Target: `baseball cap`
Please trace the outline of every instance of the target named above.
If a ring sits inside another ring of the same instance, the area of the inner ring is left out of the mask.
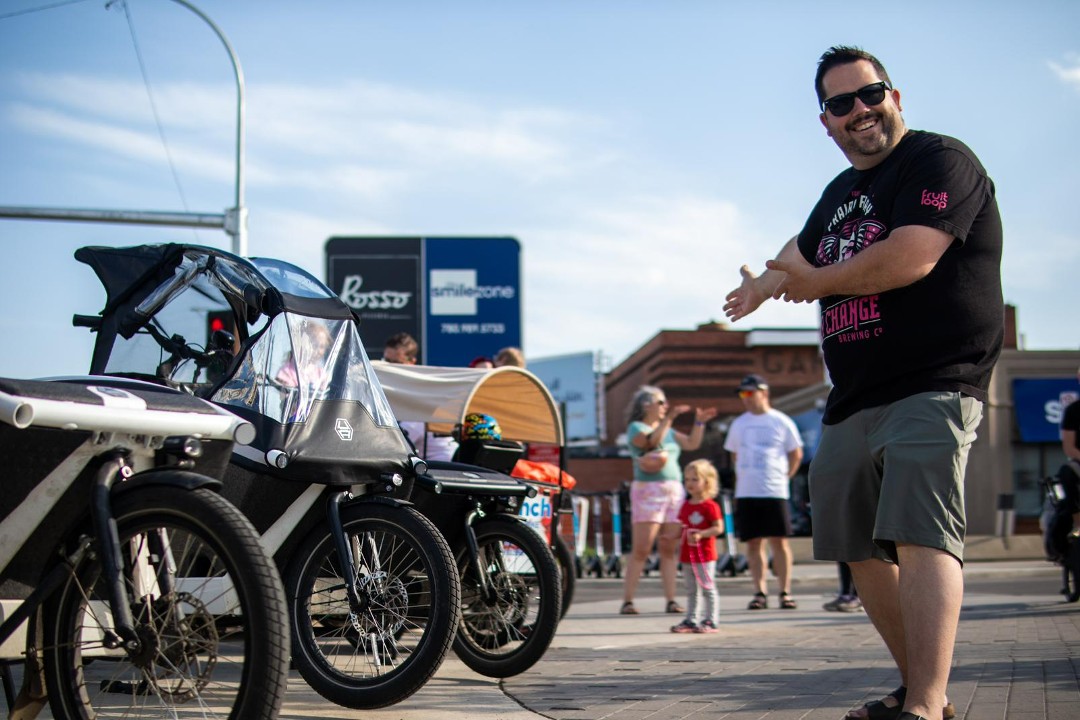
[[[768,383],[764,378],[756,374],[750,374],[743,378],[736,391],[744,391],[748,390],[752,391],[768,389]]]

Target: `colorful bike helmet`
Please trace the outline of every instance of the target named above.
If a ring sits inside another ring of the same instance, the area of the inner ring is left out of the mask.
[[[501,429],[495,418],[487,414],[479,413],[470,413],[465,416],[461,429],[461,439],[496,440],[501,440]]]

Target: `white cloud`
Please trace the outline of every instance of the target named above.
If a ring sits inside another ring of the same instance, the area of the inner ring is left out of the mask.
[[[355,80],[341,85],[248,84],[246,98],[246,175],[248,183],[304,189],[349,198],[378,199],[412,190],[425,179],[460,175],[463,168],[528,183],[548,182],[609,165],[619,156],[596,139],[606,126],[602,120],[550,107],[521,106]],[[14,83],[22,100],[6,109],[9,119],[24,132],[81,143],[129,159],[165,164],[166,157],[142,83],[66,73],[54,75],[38,73],[18,75]],[[235,89],[186,83],[155,84],[154,97],[173,159],[183,179],[204,179],[226,182],[235,177]]]
[[[145,85],[140,82],[97,76],[68,73],[53,74],[39,73],[23,73],[13,77],[16,90],[35,104],[61,109],[66,113],[97,118],[127,125],[154,123],[153,108]],[[208,85],[186,82],[153,84],[152,90],[154,103],[166,128],[212,133],[228,139],[235,138],[236,87],[221,85]]]
[[[101,121],[85,120],[64,112],[22,104],[15,104],[8,109],[11,122],[27,133],[81,144],[87,147],[106,151],[116,156],[138,161],[166,164],[167,160],[166,151],[156,133],[143,132]],[[235,161],[233,157],[227,157],[182,143],[170,143],[170,153],[176,166],[197,177],[217,180],[234,178],[235,174]]]
[[[605,126],[600,120],[553,108],[507,107],[480,99],[466,100],[453,96],[354,80],[343,87],[314,88],[310,86],[276,85],[261,87],[252,92],[251,123],[256,141],[272,142],[276,148],[300,153],[310,162],[312,156],[342,158],[376,164],[389,162],[420,172],[433,172],[461,164],[482,165],[493,172],[534,179],[546,179],[570,174],[584,165],[576,148],[583,134],[592,135]],[[600,156],[590,153],[590,163]]]
[[[1080,91],[1080,54],[1070,54],[1064,59],[1067,64],[1063,65],[1053,61],[1048,61],[1048,66],[1062,82],[1076,90]]]
[[[724,296],[738,284],[737,266],[746,263],[757,272],[779,248],[781,240],[760,237],[734,204],[707,198],[686,196],[626,198],[618,206],[584,212],[580,217],[567,218],[565,227],[540,229],[521,234],[529,272],[526,277],[526,308],[527,344],[531,354],[540,356],[580,349],[603,349],[619,361],[662,329],[690,329],[712,320],[723,321]],[[816,326],[816,306],[769,303],[752,316],[740,322],[738,327],[783,326],[810,327]]]

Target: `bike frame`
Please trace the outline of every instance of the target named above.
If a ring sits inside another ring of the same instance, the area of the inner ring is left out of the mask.
[[[238,436],[249,436],[250,425],[197,399],[189,402],[202,413],[147,408],[146,396],[138,393],[146,384],[98,377],[62,378],[55,382],[5,380],[0,391],[0,421],[15,433],[32,427],[84,433],[85,437],[0,520],[0,535],[19,540],[0,547],[0,577],[7,578],[19,553],[36,551],[28,544],[53,510],[78,490],[88,467],[99,462],[87,488],[90,534],[75,535],[87,514],[74,508],[52,535],[75,545],[62,559],[46,559],[29,593],[21,600],[3,599],[4,618],[0,626],[0,644],[25,648],[20,653],[6,648],[0,661],[26,659],[29,677],[39,677],[41,671],[35,614],[66,582],[89,553],[99,553],[112,612],[113,628],[102,628],[105,648],[135,654],[141,649],[123,580],[123,552],[112,513],[112,497],[149,484],[167,484],[191,489],[208,485],[219,487],[220,483],[206,476],[161,467],[168,462],[178,469],[196,466],[187,456],[193,437],[170,434],[168,427],[199,434],[207,441],[225,440],[230,448]],[[129,564],[148,573],[139,585],[162,595],[174,591],[172,552],[161,536],[147,537],[150,553]],[[10,706],[12,690],[5,667],[4,683]],[[29,394],[13,394],[10,390],[24,391]],[[57,558],[37,553],[33,557]]]

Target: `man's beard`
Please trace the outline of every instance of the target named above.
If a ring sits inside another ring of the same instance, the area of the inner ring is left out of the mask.
[[[842,151],[849,157],[872,157],[895,146],[903,132],[903,124],[898,114],[876,112],[871,115],[863,115],[858,122],[863,122],[869,117],[876,117],[878,124],[870,133],[854,133],[845,127],[844,132],[837,137],[837,143]]]

